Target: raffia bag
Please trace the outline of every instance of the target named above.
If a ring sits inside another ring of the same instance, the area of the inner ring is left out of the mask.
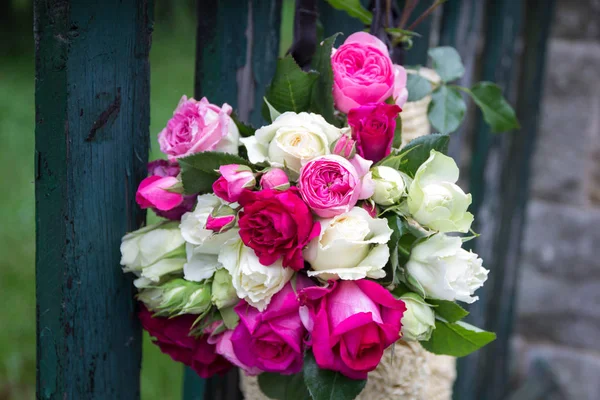
[[[369,374],[367,385],[356,400],[450,400],[452,396],[452,388],[456,375],[455,361],[454,357],[434,355],[428,352],[417,342],[405,342],[400,340],[393,346],[387,349],[378,367]],[[401,114],[402,120],[402,132],[403,146],[413,139],[430,133],[431,128],[427,116],[427,110],[432,98],[428,96],[418,101],[405,103]],[[246,400],[270,400],[259,389],[256,377],[248,377],[241,373],[241,387]],[[431,69],[421,68],[417,73],[433,82],[439,82],[439,76]],[[407,71],[412,74],[417,71]]]

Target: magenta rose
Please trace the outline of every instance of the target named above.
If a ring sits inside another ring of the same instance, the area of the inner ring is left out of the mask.
[[[138,316],[144,329],[154,338],[154,342],[160,349],[163,353],[167,354],[174,360],[191,367],[201,378],[208,378],[216,374],[223,374],[229,370],[232,366],[225,358],[217,354],[214,345],[207,342],[208,334],[197,338],[189,335],[191,327],[197,316],[191,315],[184,315],[172,318],[153,317],[151,312],[144,306],[140,304],[140,309]]]
[[[180,169],[177,163],[172,163],[166,160],[159,159],[148,163],[148,167],[149,177],[170,178],[168,179],[162,179],[153,178],[149,180],[145,179],[140,186],[136,195],[136,200],[142,208],[151,208],[159,216],[171,220],[179,220],[183,214],[193,209],[196,199],[196,195],[188,195],[182,196],[176,193],[165,192],[164,188],[168,188],[170,185],[178,183],[174,179],[179,175]],[[154,204],[159,203],[161,210]],[[178,202],[181,196],[181,200],[178,204]]]
[[[355,206],[358,200],[369,198],[373,193],[373,186],[369,171],[370,162],[357,155],[350,161],[338,155],[325,155],[313,159],[305,164],[300,171],[300,176],[298,182],[298,187],[304,200],[314,213],[323,218],[330,218],[348,211]]]
[[[343,44],[332,54],[332,66],[334,78],[333,95],[336,108],[343,112],[348,113],[353,108],[369,103],[384,102],[393,95],[395,82],[394,68],[386,45],[379,39],[365,32],[358,32],[349,36]]]
[[[354,108],[348,113],[348,123],[352,130],[352,137],[356,140],[357,146],[357,152],[366,159],[377,162],[390,154],[396,126],[396,119],[401,109],[396,105],[392,105],[384,103],[377,103],[375,104],[369,104]]]
[[[304,322],[311,334],[312,350],[319,368],[337,371],[352,379],[366,379],[368,372],[374,370],[381,360],[384,350],[400,338],[401,320],[406,309],[403,301],[395,299],[386,289],[376,282],[363,279],[354,281],[334,281],[330,287],[311,287],[303,289],[299,294],[301,305],[300,312]]]
[[[256,367],[251,367],[242,363],[236,355],[233,349],[232,336],[234,332],[233,330],[227,330],[217,335],[212,335],[207,339],[209,344],[214,344],[216,347],[215,351],[237,367],[243,369],[246,375],[254,376],[259,374],[263,371]]]
[[[314,222],[310,210],[298,194],[298,189],[293,187],[284,191],[270,189],[254,192],[247,190],[243,192],[239,199],[239,203],[243,206],[243,211],[239,213],[239,220],[240,236],[245,245],[253,249],[261,264],[268,266],[281,258],[283,266],[298,270],[304,268],[304,260],[302,254],[302,250],[312,239],[320,234],[320,224]]]
[[[227,103],[220,107],[209,103],[206,97],[199,101],[183,96],[174,112],[173,116],[168,122],[166,127],[160,133],[158,137],[161,151],[167,155],[172,162],[177,158],[204,151],[219,151],[238,154],[239,131],[230,116],[232,109]]]
[[[247,188],[252,188],[256,183],[254,174],[249,167],[243,165],[233,164],[223,165],[218,169],[221,175],[214,183],[212,187],[215,195],[220,198],[230,203],[237,202],[242,192]]]
[[[267,308],[262,312],[242,301],[234,308],[240,319],[240,323],[235,329],[231,339],[234,352],[241,363],[250,368],[257,368],[263,371],[285,374],[293,374],[300,371],[303,364],[304,340],[307,332],[300,319],[298,298],[291,284],[287,283],[282,290],[275,295]],[[300,290],[313,284],[307,277],[297,275],[296,289]]]

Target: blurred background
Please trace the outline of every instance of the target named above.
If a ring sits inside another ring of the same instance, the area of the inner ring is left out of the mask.
[[[521,255],[515,262],[518,270],[516,320],[512,342],[511,373],[515,390],[515,399],[550,399],[597,400],[600,395],[600,258],[595,253],[600,241],[600,0],[557,0],[550,34],[537,141],[534,148]],[[35,270],[33,154],[34,150],[34,59],[31,0],[0,0],[0,177],[4,188],[0,202],[0,291],[2,295],[0,341],[0,400],[35,398]],[[195,39],[194,0],[155,0],[155,25],[151,55],[151,160],[160,157],[155,136],[164,126],[182,94],[193,94]],[[142,378],[142,396],[144,400],[180,397],[183,368],[160,353],[145,337]],[[283,4],[281,54],[285,52],[291,43],[294,0],[285,0]],[[552,393],[545,397],[536,397],[540,393]]]

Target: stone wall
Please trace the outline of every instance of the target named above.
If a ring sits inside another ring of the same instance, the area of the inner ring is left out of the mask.
[[[556,381],[565,400],[596,400],[600,398],[600,0],[557,0],[556,14],[548,53],[541,124],[533,164],[531,194],[527,215],[525,238],[522,257],[515,345],[515,364],[521,377],[531,376],[531,368],[539,360],[545,361]]]

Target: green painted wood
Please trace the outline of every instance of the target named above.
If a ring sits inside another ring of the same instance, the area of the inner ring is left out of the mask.
[[[37,399],[139,399],[139,378],[141,355],[141,330],[135,314],[134,292],[130,277],[120,272],[120,237],[144,224],[145,215],[134,202],[137,185],[146,174],[149,140],[149,54],[152,26],[152,1],[118,0],[35,0],[36,83],[35,88],[36,123],[35,163],[36,216],[37,376]]]
[[[262,124],[261,108],[266,86],[270,81],[274,73],[278,54],[281,18],[281,0],[198,0],[197,5],[198,28],[197,33],[196,70],[195,97],[199,98],[205,96],[214,104],[228,103],[237,109],[241,119],[258,125]]]
[[[274,74],[279,47],[282,0],[197,0],[197,21],[195,84],[195,97],[200,98],[206,96],[210,102],[220,105],[226,102],[236,109],[240,118],[259,126],[265,123],[260,112],[266,87]],[[228,400],[241,399],[241,393],[238,388],[238,371],[233,371],[225,377],[216,377],[205,381],[195,378],[190,372],[186,372],[184,379],[184,399],[193,399]]]
[[[425,65],[427,62],[428,56],[427,54],[432,32],[432,16],[430,15],[413,30],[422,36],[413,39],[413,47],[405,52],[402,64],[410,66],[415,65]],[[414,9],[409,19],[405,29],[409,27],[413,22],[429,8],[433,2],[432,1],[420,0]],[[406,0],[398,0],[401,10],[403,9],[406,2]]]
[[[201,378],[189,367],[185,367],[184,372],[184,378],[182,396],[183,400],[203,400],[206,382],[207,381]]]
[[[507,396],[510,373],[509,365],[510,339],[513,325],[520,252],[529,181],[530,163],[534,147],[541,101],[546,48],[553,12],[554,1],[537,0],[521,3],[523,10],[510,0],[491,2],[488,11],[488,28],[482,79],[494,80],[506,89],[511,87],[516,81],[513,76],[519,59],[514,57],[519,29],[525,27],[522,39],[524,46],[519,70],[518,93],[510,98],[517,97],[517,113],[523,128],[519,131],[499,136],[493,135],[480,121],[474,143],[471,173],[471,191],[473,195],[473,209],[479,217],[478,231],[483,235],[475,241],[475,249],[482,257],[491,271],[489,280],[479,294],[481,299],[471,309],[473,323],[497,333],[498,339],[489,346],[459,362],[459,378],[457,382],[455,399],[499,400]]]
[[[336,43],[336,47],[340,45],[349,35],[355,32],[363,30],[365,28],[361,21],[355,18],[349,16],[344,12],[333,8],[324,0],[319,0],[318,8],[319,16],[319,20],[322,26],[323,34],[324,39],[338,32],[342,32],[344,36],[338,38],[338,43]],[[363,5],[367,6],[368,2],[362,1]]]

